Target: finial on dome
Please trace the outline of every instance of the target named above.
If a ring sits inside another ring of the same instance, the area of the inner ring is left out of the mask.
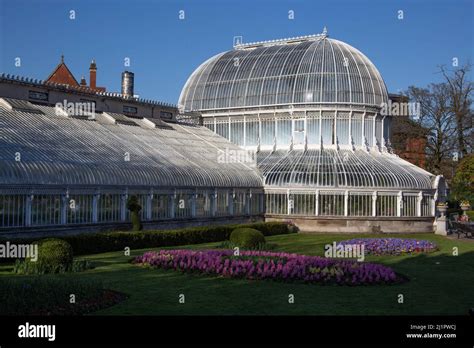
[[[61,63],[64,63],[64,54],[61,54]]]
[[[327,28],[328,27],[324,26],[322,34],[325,35],[327,35]]]

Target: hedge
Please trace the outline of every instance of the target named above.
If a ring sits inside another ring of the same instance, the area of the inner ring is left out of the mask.
[[[75,256],[80,255],[92,254],[122,250],[126,247],[133,249],[174,246],[215,242],[228,240],[232,231],[237,228],[253,228],[259,230],[264,236],[268,236],[293,233],[289,228],[287,224],[279,222],[258,223],[223,225],[202,227],[198,227],[174,230],[158,230],[126,232],[89,233],[76,235],[60,236],[55,237],[67,241],[72,247]],[[14,242],[18,244],[29,244],[38,241],[38,238],[31,239],[15,239]],[[0,243],[4,243],[7,239],[3,239]]]
[[[466,213],[469,217],[470,222],[471,221],[474,221],[474,210],[469,210],[471,211],[466,211]]]
[[[256,248],[260,245],[266,243],[265,238],[263,234],[259,231],[255,229],[251,228],[236,228],[231,234],[229,238],[230,242],[242,248]]]

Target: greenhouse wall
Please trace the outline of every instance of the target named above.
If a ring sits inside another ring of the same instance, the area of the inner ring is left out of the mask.
[[[147,193],[134,192],[122,193],[73,194],[65,193],[32,193],[28,194],[0,193],[0,232],[15,229],[48,226],[73,226],[77,225],[117,223],[130,221],[130,213],[126,208],[127,198],[133,195],[137,197],[142,208],[140,212],[142,221],[146,222],[159,221],[175,221],[220,217],[241,217],[260,216],[264,213],[263,192],[252,192],[248,190],[220,190],[201,190],[193,192],[176,190],[175,192]]]

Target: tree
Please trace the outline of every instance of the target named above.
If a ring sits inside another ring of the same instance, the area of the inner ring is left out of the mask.
[[[451,196],[452,200],[456,201],[467,200],[471,202],[471,204],[474,203],[474,154],[470,154],[462,159],[457,167],[456,172],[451,184]]]
[[[448,87],[446,83],[440,83],[438,84],[430,84],[427,88],[409,87],[407,94],[412,102],[419,103],[420,107],[420,113],[416,121],[422,126],[428,130],[427,143],[427,153],[430,160],[428,162],[428,169],[436,174],[445,174],[447,170],[453,152],[456,148],[455,138],[456,132],[456,125],[450,105],[450,95]]]
[[[471,108],[472,102],[473,83],[467,77],[471,69],[471,64],[469,63],[453,71],[447,70],[443,65],[439,68],[446,82],[447,89],[450,100],[450,110],[454,116],[456,123],[456,131],[457,147],[461,157],[465,156],[470,152],[472,152],[472,138],[473,132],[472,123],[473,113]]]

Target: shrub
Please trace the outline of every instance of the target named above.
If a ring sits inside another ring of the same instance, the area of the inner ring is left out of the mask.
[[[126,296],[103,288],[103,284],[100,281],[71,278],[66,279],[62,278],[40,277],[36,276],[26,278],[22,277],[18,279],[7,279],[0,281],[0,314],[9,316],[18,315],[33,315],[37,316],[54,315],[80,315],[90,313],[110,306],[124,300]],[[75,294],[77,302],[72,304],[69,302],[70,294]]]
[[[73,261],[73,249],[69,243],[60,239],[50,238],[42,240],[38,243],[38,257],[36,261],[29,259],[23,261],[17,260],[14,270],[16,273],[31,274],[60,273],[68,271],[72,267]]]
[[[71,265],[73,260],[73,251],[71,246],[68,242],[61,239],[52,238],[48,238],[40,241],[38,245],[38,249],[39,255],[38,261],[47,264],[54,266],[57,265]]]
[[[127,204],[127,208],[130,212],[131,214],[132,230],[135,231],[141,231],[143,228],[140,217],[140,212],[142,209],[141,205],[139,204],[138,197],[134,195],[128,199]]]
[[[91,262],[87,260],[74,260],[71,265],[65,266],[66,265],[61,265],[54,267],[52,267],[44,263],[38,262],[31,262],[20,260],[16,260],[13,269],[13,273],[22,274],[32,274],[37,275],[51,273],[61,273],[70,272],[75,273],[83,271],[94,268]]]
[[[65,236],[59,237],[71,245],[75,255],[82,255],[122,250],[126,247],[133,249],[137,249],[194,244],[228,241],[233,230],[240,227],[247,227],[257,229],[265,236],[269,236],[293,233],[288,230],[288,225],[280,222],[270,222],[268,223],[260,222],[256,223],[237,225],[222,225],[162,231],[156,230],[132,232],[120,232],[90,233]],[[28,244],[34,240],[22,239],[14,241],[17,243]]]
[[[466,211],[466,213],[468,216],[470,221],[474,221],[474,210],[469,210],[471,211]]]
[[[223,241],[218,247],[218,248],[223,249],[233,249],[237,247],[239,247],[239,249],[251,250],[260,251],[268,251],[276,249],[277,245],[273,243],[269,243],[265,242],[264,243],[260,243],[255,246],[250,247],[246,248],[241,247],[229,241]]]
[[[230,236],[230,242],[240,247],[245,248],[256,248],[259,244],[263,244],[266,242],[263,234],[259,231],[255,229],[249,228],[238,228],[233,231]]]

